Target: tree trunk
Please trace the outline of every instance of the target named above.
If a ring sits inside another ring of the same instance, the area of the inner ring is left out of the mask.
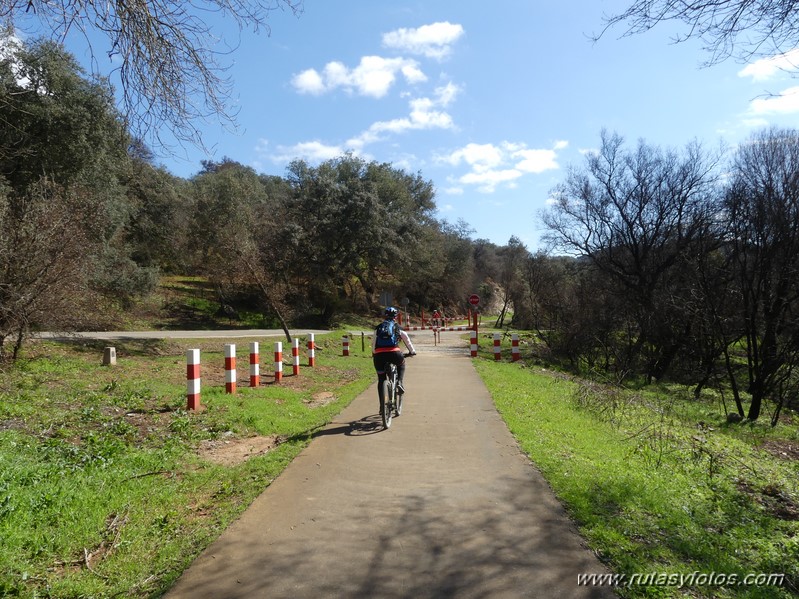
[[[286,322],[277,304],[263,281],[263,279],[253,266],[250,261],[245,259],[244,261],[248,269],[254,278],[267,304],[277,317],[280,324],[286,336],[287,341],[290,345],[292,342],[292,338]]]
[[[732,368],[729,352],[729,347],[724,347],[725,364],[732,391],[738,413],[743,419],[744,415],[744,409],[740,397],[738,386]]]
[[[507,296],[504,300],[503,306],[500,313],[495,325],[496,328],[501,328],[504,324],[504,320],[506,313],[510,300]]]

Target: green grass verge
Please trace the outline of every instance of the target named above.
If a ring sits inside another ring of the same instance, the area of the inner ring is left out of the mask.
[[[347,359],[340,356],[342,331],[318,338],[317,369],[302,368],[300,377],[291,377],[287,348],[283,383],[224,394],[223,340],[174,342],[116,342],[119,364],[112,368],[100,366],[103,343],[32,344],[17,367],[0,373],[0,597],[153,597],[168,589],[191,560],[223,531],[309,442],[313,434],[373,381],[373,364],[355,336]],[[509,340],[503,343],[503,362],[495,362],[485,336],[477,366],[509,427],[571,513],[590,545],[616,573],[661,573],[786,574],[785,586],[690,586],[639,585],[618,589],[625,597],[794,597],[799,576],[798,463],[789,448],[799,446],[799,427],[788,421],[772,430],[766,423],[727,426],[717,400],[709,397],[695,402],[685,390],[668,388],[627,393],[581,383],[550,371],[507,361]],[[275,437],[276,449],[235,463],[216,463],[200,450],[206,445],[258,437]],[[203,412],[185,412],[185,350],[191,346],[202,349]],[[241,385],[246,378],[248,339],[237,339]],[[263,376],[269,380],[271,344],[261,339]]]
[[[316,368],[308,368],[304,357],[299,377],[292,376],[289,351],[285,352],[284,379],[279,385],[271,382],[272,343],[261,340],[263,387],[247,389],[249,340],[237,339],[239,392],[233,395],[224,394],[224,340],[173,342],[116,342],[118,365],[111,367],[101,366],[102,346],[88,341],[73,344],[37,343],[30,345],[23,360],[0,374],[0,597],[153,597],[168,589],[193,558],[225,529],[308,443],[314,434],[374,381],[372,360],[355,348],[349,358],[341,357],[340,334],[317,336]],[[274,438],[276,448],[236,463],[217,463],[200,450],[208,444],[223,444],[258,437]],[[185,349],[202,348],[202,412],[185,411]]]
[[[719,407],[710,400],[688,400],[688,394],[672,389],[633,393],[576,382],[554,372],[490,358],[474,361],[507,425],[569,511],[592,548],[616,572],[626,575],[654,573],[673,574],[709,573],[734,574],[741,579],[750,574],[785,574],[783,586],[695,585],[690,588],[652,584],[618,588],[624,597],[796,597],[799,580],[799,455],[782,455],[778,448],[796,448],[798,436],[796,422],[787,422],[773,429],[764,423],[728,426]]]

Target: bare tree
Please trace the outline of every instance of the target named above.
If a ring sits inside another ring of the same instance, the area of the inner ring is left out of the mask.
[[[169,0],[91,2],[83,0],[0,0],[0,16],[6,23],[62,41],[74,30],[83,35],[92,54],[95,72],[102,71],[97,56],[101,52],[106,54],[121,82],[122,110],[129,118],[132,132],[143,139],[151,139],[164,146],[161,127],[165,125],[180,142],[187,142],[203,147],[198,121],[215,116],[227,124],[235,123],[227,105],[232,83],[225,75],[227,68],[219,61],[236,46],[220,39],[211,22],[216,15],[234,20],[240,32],[245,28],[270,31],[267,18],[274,10],[287,9],[296,15],[302,11],[302,0],[193,0],[188,2]],[[106,48],[94,48],[95,32],[102,34],[109,41]]]
[[[731,185],[725,201],[729,225],[729,239],[738,280],[747,359],[748,389],[752,398],[747,418],[755,420],[760,416],[763,400],[774,399],[779,409],[787,398],[796,394],[797,382],[794,373],[799,363],[799,217],[799,133],[794,130],[769,129],[754,136],[737,151],[733,168]]]
[[[84,229],[79,225],[81,218],[89,221],[91,211],[85,198],[42,180],[31,188],[28,195],[20,197],[3,196],[0,189],[0,360],[16,358],[30,329],[37,326],[57,330],[73,330],[81,316],[91,311],[84,309],[90,299],[89,279],[94,251]]]
[[[515,312],[522,299],[526,294],[521,273],[525,260],[529,257],[529,253],[524,245],[518,237],[512,235],[507,245],[500,250],[500,255],[502,259],[502,268],[499,283],[502,289],[502,307],[494,327],[503,328],[508,309],[512,305]]]
[[[687,146],[684,154],[665,152],[641,142],[634,152],[624,151],[622,137],[603,133],[600,152],[589,155],[587,171],[572,170],[565,183],[554,189],[556,202],[542,218],[549,231],[546,238],[557,247],[588,259],[615,284],[617,296],[622,299],[637,321],[637,344],[630,348],[631,355],[648,354],[647,376],[661,378],[680,349],[686,324],[672,295],[673,281],[711,223],[710,201],[714,193],[716,159],[695,144]]]
[[[597,39],[612,27],[626,24],[626,35],[644,33],[665,21],[678,21],[687,25],[687,30],[676,38],[678,42],[693,38],[700,39],[711,56],[708,63],[714,64],[733,56],[746,60],[756,56],[780,54],[799,47],[799,1],[795,0],[635,0],[626,11],[606,18],[606,26]]]

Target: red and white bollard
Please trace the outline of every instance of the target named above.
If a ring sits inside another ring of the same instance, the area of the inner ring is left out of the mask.
[[[225,344],[225,391],[229,394],[236,394],[236,348],[235,344]]]
[[[495,361],[499,361],[501,358],[501,350],[500,343],[501,337],[500,333],[494,333],[493,337],[494,357]]]
[[[292,343],[293,372],[293,376],[298,376],[300,373],[299,348],[299,339],[295,338]]]
[[[259,354],[259,342],[250,342],[250,387],[259,387],[260,383],[259,362],[260,361]]]
[[[274,347],[274,371],[275,383],[279,383],[282,379],[283,360],[282,353],[282,342],[275,342]]]
[[[350,345],[349,337],[348,336],[344,336],[342,340],[342,355],[346,357],[350,355],[349,345]]]
[[[187,362],[187,410],[196,410],[200,409],[201,390],[200,373],[200,349],[189,349],[186,354]]]
[[[515,333],[512,336],[512,361],[518,361],[520,358],[519,335]]]
[[[313,333],[309,333],[307,342],[308,356],[309,361],[308,366],[313,368],[315,365],[315,343],[314,339],[315,335]]]
[[[471,357],[476,359],[478,351],[478,341],[477,337],[478,337],[477,331],[472,331],[470,336],[471,338]]]

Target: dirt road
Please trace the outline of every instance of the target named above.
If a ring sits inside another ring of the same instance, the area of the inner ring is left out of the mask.
[[[372,386],[339,415],[224,534],[197,559],[166,596],[171,599],[298,598],[345,597],[382,598],[512,598],[523,597],[594,598],[616,596],[607,588],[577,586],[577,574],[605,571],[592,552],[586,549],[544,480],[521,452],[492,404],[490,396],[471,365],[466,344],[455,333],[442,334],[442,346],[416,341],[419,355],[409,361],[403,414],[384,432],[377,411],[376,385]]]

